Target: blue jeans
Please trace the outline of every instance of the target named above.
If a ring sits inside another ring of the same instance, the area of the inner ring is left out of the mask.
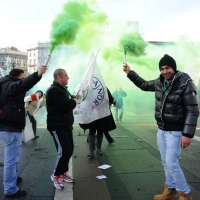
[[[22,142],[22,132],[10,132],[0,131],[0,140],[1,138],[4,142],[4,187],[4,194],[7,195],[13,194],[17,192],[20,189],[16,186],[18,174],[18,164],[20,159]]]
[[[182,149],[180,145],[180,140],[182,136],[182,131],[164,131],[159,129],[157,133],[157,144],[161,155],[162,165],[163,163],[166,179],[166,184],[167,184],[169,188],[174,188],[178,191],[180,191],[186,194],[190,193],[190,189],[187,183],[184,175],[179,164],[179,157]]]
[[[119,111],[119,119],[121,122],[123,115],[123,110],[124,112],[123,107],[122,105],[120,108],[116,107],[114,107],[115,115],[115,120],[118,121],[118,109]]]

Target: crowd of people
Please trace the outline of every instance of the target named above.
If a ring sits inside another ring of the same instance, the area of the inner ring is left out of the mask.
[[[44,96],[42,90],[35,93],[37,97],[35,101],[28,101],[24,104],[25,93],[41,80],[42,76],[46,71],[46,66],[41,66],[39,70],[25,78],[23,70],[19,69],[12,69],[8,75],[0,79],[0,137],[3,141],[5,154],[4,161],[4,193],[6,197],[21,197],[26,195],[26,191],[20,190],[17,186],[17,182],[21,180],[18,173],[18,166],[22,143],[22,132],[25,126],[25,113],[27,113],[30,119],[35,137],[36,138],[37,123],[34,114],[40,108],[45,105],[47,110],[47,128],[53,139],[57,152],[57,157],[55,167],[51,176],[51,179],[57,189],[64,189],[63,181],[73,183],[75,179],[68,174],[69,166],[69,161],[73,153],[74,148],[73,133],[73,125],[74,121],[73,110],[79,102],[79,97],[71,95],[67,87],[69,77],[65,69],[56,69],[53,74],[53,82]],[[155,98],[156,102],[155,109],[155,117],[158,126],[157,137],[157,143],[160,153],[165,174],[164,192],[154,196],[154,200],[192,200],[191,194],[191,190],[187,183],[184,175],[179,163],[179,156],[182,149],[189,146],[195,133],[199,112],[196,88],[188,74],[178,71],[175,60],[167,54],[159,60],[159,67],[160,75],[156,80],[147,81],[142,78],[127,64],[123,66],[123,70],[129,79],[141,90],[155,92]],[[119,86],[112,95],[107,87],[108,98],[109,96],[108,109],[114,105],[115,117],[115,121],[110,110],[109,115],[86,124],[80,124],[81,128],[89,130],[88,140],[89,146],[89,154],[86,156],[92,160],[95,156],[95,148],[98,155],[103,155],[101,147],[104,134],[109,144],[115,142],[108,132],[117,128],[115,123],[122,123],[123,113],[123,99],[128,94]]]

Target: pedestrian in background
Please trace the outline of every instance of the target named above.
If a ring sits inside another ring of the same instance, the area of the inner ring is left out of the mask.
[[[119,85],[118,87],[114,93],[112,95],[116,102],[114,109],[115,113],[115,118],[116,122],[122,122],[123,112],[124,114],[123,103],[123,98],[127,96],[127,93],[124,91],[122,89]],[[118,116],[118,112],[119,110],[119,114]]]
[[[74,179],[68,174],[69,166],[69,162],[74,150],[73,133],[72,134],[73,126],[74,121],[73,110],[76,106],[78,102],[78,99],[74,97],[72,98],[66,86],[68,82],[69,77],[65,70],[60,68],[55,70],[53,75],[54,79],[53,83],[47,91],[46,96],[47,118],[47,128],[51,134],[53,138],[57,151],[57,155],[56,164],[54,172],[51,176],[51,180],[54,182],[54,186],[58,189],[63,189],[64,187],[61,181],[70,182],[74,182]]]
[[[176,62],[172,57],[166,54],[159,62],[160,75],[156,80],[146,81],[139,76],[136,72],[131,70],[128,64],[122,68],[125,73],[126,73],[128,78],[138,87],[142,90],[147,91],[155,92],[156,103],[155,112],[155,117],[158,125],[157,140],[157,144],[160,152],[162,163],[164,167],[166,182],[164,192],[161,194],[154,196],[154,200],[192,200],[191,193],[190,195],[191,190],[187,183],[184,175],[179,163],[179,158],[181,150],[189,146],[191,142],[191,140],[194,136],[197,124],[199,114],[198,103],[196,95],[196,88],[188,74],[180,72],[176,68]]]
[[[10,71],[8,75],[0,79],[0,137],[4,142],[4,176],[3,181],[5,198],[18,198],[26,195],[26,191],[19,190],[16,184],[19,178],[18,175],[18,165],[20,158],[21,154],[22,138],[22,132],[25,126],[25,114],[24,101],[25,93],[33,87],[37,82],[41,80],[42,75],[46,72],[46,66],[41,66],[39,71],[32,74],[25,78],[24,77],[24,71],[20,69],[15,68]]]

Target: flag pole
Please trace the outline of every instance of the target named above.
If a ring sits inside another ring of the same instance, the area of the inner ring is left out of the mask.
[[[90,66],[87,71],[85,75],[85,78],[89,72],[92,65],[93,65],[96,60],[98,54],[100,50],[100,48],[99,48],[91,64],[90,65]],[[75,96],[79,96],[78,95],[84,83],[83,81],[78,91]],[[84,81],[84,78],[83,79]]]

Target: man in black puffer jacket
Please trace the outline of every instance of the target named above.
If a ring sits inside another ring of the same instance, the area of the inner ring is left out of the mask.
[[[68,182],[72,182],[75,180],[67,174],[68,170],[69,161],[72,155],[74,147],[73,139],[72,126],[74,122],[73,110],[77,106],[78,99],[72,96],[69,92],[66,86],[68,82],[69,77],[64,69],[56,69],[54,72],[54,79],[53,83],[48,90],[46,96],[47,118],[47,128],[51,134],[54,140],[54,142],[58,152],[56,163],[56,167],[53,174],[51,176],[52,181],[54,182],[54,186],[58,189],[63,189],[64,187],[62,181]]]
[[[142,90],[155,92],[156,103],[155,112],[155,118],[158,124],[157,141],[158,146],[161,156],[162,163],[164,167],[166,179],[164,194],[154,196],[154,200],[164,200],[179,199],[179,195],[181,200],[192,200],[190,193],[190,189],[186,181],[183,173],[178,162],[181,148],[185,148],[190,145],[191,141],[195,133],[198,118],[199,114],[198,103],[196,96],[196,88],[188,74],[176,70],[176,62],[170,55],[166,55],[159,61],[159,67],[161,74],[157,80],[146,81],[139,76],[136,72],[132,71],[128,65],[124,66],[123,70],[127,75],[128,78],[138,87]]]
[[[24,99],[25,93],[35,85],[40,80],[42,76],[46,71],[46,66],[42,66],[39,71],[32,74],[25,78],[24,77],[24,71],[20,69],[12,69],[9,74],[4,77],[0,80],[0,137],[4,142],[4,152],[5,150],[4,157],[4,193],[6,197],[21,197],[26,195],[26,191],[22,191],[16,186],[18,175],[18,168],[17,166],[20,159],[22,140],[22,131],[25,126],[25,116]]]

